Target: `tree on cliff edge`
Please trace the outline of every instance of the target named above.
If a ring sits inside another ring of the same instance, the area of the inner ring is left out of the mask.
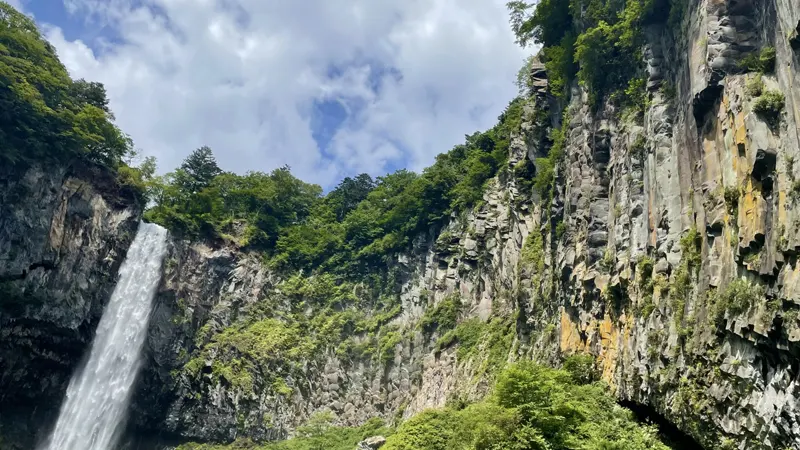
[[[202,146],[190,154],[182,163],[181,168],[188,176],[186,179],[182,180],[183,187],[186,192],[195,193],[199,192],[210,185],[214,178],[221,174],[222,171],[217,164],[216,160],[210,147],[206,146]]]

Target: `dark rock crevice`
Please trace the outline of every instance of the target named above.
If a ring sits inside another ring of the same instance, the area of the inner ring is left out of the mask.
[[[42,269],[46,271],[51,271],[57,269],[56,263],[52,261],[44,260],[46,261],[41,261],[30,264],[27,269],[23,269],[21,273],[8,275],[0,275],[0,283],[7,282],[23,280],[27,277],[29,273],[34,271],[38,269]]]
[[[707,450],[690,436],[682,431],[677,426],[662,415],[654,407],[641,403],[627,400],[623,400],[618,403],[624,407],[632,411],[636,418],[641,422],[658,426],[659,432],[659,436],[666,445],[675,450]]]

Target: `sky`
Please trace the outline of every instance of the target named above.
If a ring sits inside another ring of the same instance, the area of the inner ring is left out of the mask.
[[[464,141],[464,135],[490,128],[517,91],[514,80],[528,52],[515,45],[504,0],[10,0],[11,4],[33,17],[73,77],[104,83],[118,126],[131,136],[143,156],[156,156],[160,173],[174,169],[191,151],[205,144],[212,148],[222,169],[239,173],[270,170],[288,164],[297,177],[330,188],[342,178],[365,172],[377,176],[402,168],[419,171],[433,162],[435,156]]]

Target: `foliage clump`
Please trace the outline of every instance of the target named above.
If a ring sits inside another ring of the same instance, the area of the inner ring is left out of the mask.
[[[763,93],[764,87],[763,77],[759,72],[753,76],[747,78],[745,85],[745,93],[749,96],[754,98],[759,96]]]
[[[728,284],[724,289],[718,289],[715,294],[713,316],[714,322],[718,325],[720,325],[726,314],[734,317],[743,314],[753,306],[765,299],[765,292],[763,287],[756,284],[752,284],[746,280],[742,279],[736,279]]]
[[[432,332],[439,329],[439,332],[445,332],[456,327],[459,316],[463,308],[460,296],[456,293],[448,296],[443,299],[436,305],[432,308],[428,308],[423,316],[420,320],[419,324],[422,329],[427,332]]]
[[[276,381],[277,369],[291,370],[293,364],[298,364],[310,355],[314,347],[314,342],[297,327],[288,325],[278,319],[266,319],[247,325],[239,324],[225,329],[211,338],[198,354],[185,365],[184,373],[190,380],[199,380],[208,364],[211,364],[211,376],[213,381],[222,381],[246,393],[252,392],[257,381]],[[287,392],[282,379],[277,385],[283,393]]]
[[[257,444],[248,439],[240,439],[229,445],[204,444],[190,443],[179,446],[176,450],[232,450],[236,449],[267,450],[353,450],[359,442],[371,436],[391,434],[392,430],[386,426],[385,422],[379,418],[372,418],[359,427],[343,427],[335,425],[336,418],[331,412],[321,412],[311,416],[305,424],[297,429],[297,436],[285,441],[262,444]]]
[[[263,252],[275,267],[287,269],[325,270],[352,276],[361,276],[370,272],[397,252],[407,249],[413,238],[423,232],[441,225],[454,213],[468,210],[482,201],[484,185],[499,172],[506,162],[511,134],[520,127],[523,110],[522,99],[516,99],[509,104],[492,129],[466,136],[465,143],[437,156],[435,163],[419,174],[404,169],[375,179],[366,174],[346,179],[324,197],[319,186],[303,182],[292,175],[289,167],[282,167],[269,173],[253,172],[242,175],[222,172],[217,166],[210,149],[204,147],[191,154],[179,169],[155,180],[150,188],[153,206],[146,214],[146,218],[185,236],[228,239],[242,247]]]
[[[657,439],[657,428],[636,423],[631,412],[617,405],[601,383],[586,383],[576,380],[569,371],[549,369],[526,362],[511,365],[498,376],[493,395],[489,400],[469,405],[460,410],[448,409],[426,411],[403,423],[389,439],[383,448],[390,450],[417,450],[523,448],[563,450],[572,449],[622,448],[634,450],[652,449],[667,450],[666,446]]]
[[[776,59],[776,49],[773,47],[764,47],[759,53],[751,53],[744,57],[740,62],[740,67],[748,71],[757,72],[764,74],[773,72],[775,67]]]
[[[105,87],[100,83],[81,79],[73,80],[59,59],[53,46],[44,39],[32,19],[16,10],[7,3],[0,1],[0,164],[7,165],[27,164],[38,161],[69,165],[78,162],[104,167],[114,174],[118,174],[120,185],[131,187],[137,195],[143,195],[145,178],[153,173],[144,173],[125,164],[135,156],[132,140],[114,124],[114,116],[110,110]]]
[[[476,362],[481,365],[475,372],[480,373],[494,374],[506,364],[515,333],[514,323],[509,318],[495,317],[487,322],[477,318],[469,319],[460,323],[454,328],[439,338],[436,345],[438,351],[457,343],[457,356],[460,361],[465,361],[473,357],[477,357]]]
[[[644,39],[642,29],[645,24],[666,19],[669,15],[666,7],[677,12],[686,9],[681,1],[634,0],[626,2],[612,0],[573,0],[567,1],[543,0],[539,2],[512,1],[507,4],[511,13],[511,25],[519,44],[524,47],[534,42],[542,45],[540,56],[545,65],[551,92],[559,98],[565,98],[572,81],[577,78],[580,83],[589,93],[589,104],[597,109],[603,101],[610,98],[619,105],[641,110],[647,98],[642,76],[643,68],[640,49]]]
[[[781,92],[774,90],[767,90],[753,102],[753,111],[764,119],[769,125],[774,127],[778,124],[785,105],[785,97]]]

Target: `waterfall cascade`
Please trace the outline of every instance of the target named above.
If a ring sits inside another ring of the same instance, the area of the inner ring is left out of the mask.
[[[86,365],[72,376],[54,431],[40,450],[112,450],[124,423],[131,392],[140,364],[140,354],[144,343],[154,295],[160,280],[162,263],[166,250],[166,230],[156,225],[141,222],[136,236],[119,271],[119,280],[100,321]]]

